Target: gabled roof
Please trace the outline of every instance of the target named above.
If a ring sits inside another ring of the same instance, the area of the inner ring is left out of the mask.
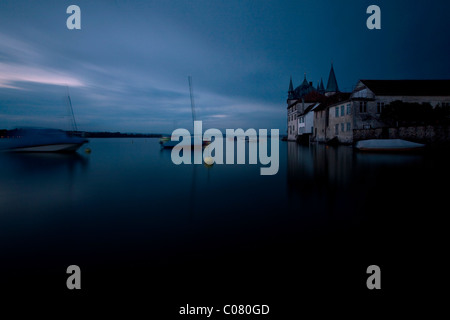
[[[321,94],[317,91],[314,90],[306,94],[303,98],[304,102],[307,103],[315,102],[319,102],[323,101],[324,98],[325,100],[325,96]]]
[[[359,80],[376,95],[383,96],[450,96],[450,80],[365,80]]]
[[[324,101],[327,97],[321,94],[316,91],[312,91],[310,92],[302,97],[303,98],[298,99],[289,105],[288,105],[287,109],[291,108],[292,107],[297,104],[308,103],[320,102]]]
[[[336,94],[326,97],[325,98],[319,106],[314,109],[314,111],[319,111],[323,110],[332,105],[336,104],[341,103],[350,99],[351,93],[339,92],[336,93]]]
[[[309,105],[304,111],[303,113],[299,114],[299,116],[305,115],[311,111],[312,111],[321,104],[318,101],[317,103]]]

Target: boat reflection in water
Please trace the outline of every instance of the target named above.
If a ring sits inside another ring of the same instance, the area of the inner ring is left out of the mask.
[[[67,153],[74,152],[84,144],[88,142],[86,139],[75,136],[69,136],[65,131],[54,129],[37,129],[17,129],[9,131],[7,137],[1,141],[0,150],[16,152],[63,152]]]
[[[9,175],[8,172],[11,174],[31,175],[35,174],[44,175],[48,177],[64,174],[64,172],[71,173],[79,170],[83,171],[87,168],[88,162],[88,158],[77,153],[12,153],[6,152],[0,154],[0,166],[6,170],[0,169],[3,177]]]
[[[89,158],[76,153],[28,153],[0,152],[0,159],[0,205],[4,217],[17,216],[18,218],[47,215],[52,211],[61,212],[55,208],[70,208],[80,197],[82,190],[79,186],[80,181],[85,180],[88,170]],[[61,211],[67,213],[67,209]]]

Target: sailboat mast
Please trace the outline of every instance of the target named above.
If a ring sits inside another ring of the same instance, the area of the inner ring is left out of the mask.
[[[192,77],[190,76],[188,76],[189,88],[190,93],[191,107],[193,122],[197,121],[196,120],[195,105],[193,92]]]
[[[71,120],[72,130],[75,132],[79,131],[78,130],[75,118],[74,116],[72,104],[69,92],[69,89],[67,85],[67,92],[68,102],[69,112],[69,116]]]

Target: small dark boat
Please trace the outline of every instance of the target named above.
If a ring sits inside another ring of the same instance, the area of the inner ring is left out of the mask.
[[[176,145],[180,144],[180,141],[175,141],[167,140],[161,143],[163,149],[171,149],[175,147]],[[211,143],[211,141],[202,140],[202,147],[205,147]],[[191,146],[194,146],[194,140],[195,139],[191,138]],[[188,144],[188,142],[183,142],[185,141],[181,142],[184,144]]]

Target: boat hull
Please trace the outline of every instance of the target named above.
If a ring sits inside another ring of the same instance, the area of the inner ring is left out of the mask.
[[[194,147],[194,142],[192,142],[192,144],[181,142],[181,145],[179,141],[173,141],[169,140],[162,143],[161,144],[163,149],[173,149],[173,148],[178,145],[183,146],[189,145],[188,146]],[[211,143],[211,141],[207,141],[203,140],[202,143],[202,147],[205,147]]]
[[[425,145],[404,140],[400,139],[373,139],[369,140],[364,140],[358,141],[354,148],[364,152],[408,152],[415,151],[423,149]]]
[[[16,129],[10,131],[6,139],[2,139],[0,146],[0,150],[12,152],[53,152],[66,153],[75,152],[84,144],[88,142],[86,139],[75,136],[69,136],[65,131],[54,129]]]
[[[31,146],[14,148],[9,150],[9,151],[14,152],[58,152],[65,153],[76,152],[84,143],[85,142],[81,143],[71,143],[53,144],[49,145]]]

